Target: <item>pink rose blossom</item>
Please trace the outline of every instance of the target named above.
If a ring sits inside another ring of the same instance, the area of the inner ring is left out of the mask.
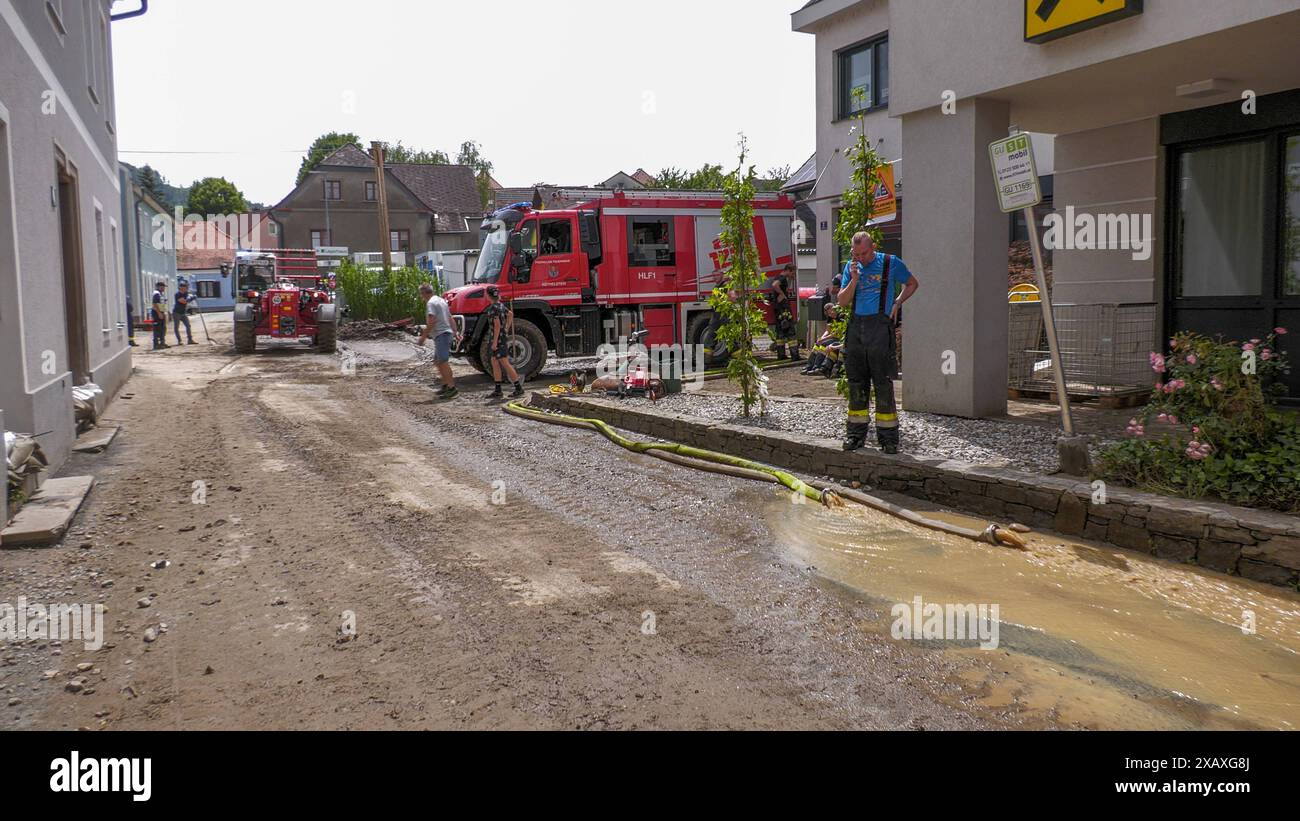
[[[1285,327],[1274,328],[1274,333],[1278,335],[1285,335],[1289,332]]]
[[[1195,461],[1201,461],[1209,457],[1213,451],[1213,447],[1207,443],[1202,443],[1194,440],[1189,443],[1185,453],[1189,458]]]
[[[1194,366],[1198,364],[1198,358],[1195,354],[1191,354],[1186,357],[1187,364]]]

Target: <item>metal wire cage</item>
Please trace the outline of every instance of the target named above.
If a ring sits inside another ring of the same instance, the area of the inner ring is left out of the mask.
[[[1156,349],[1157,307],[1153,302],[1128,304],[1056,305],[1054,310],[1068,393],[1076,397],[1111,397],[1147,393],[1154,385],[1149,356]],[[1010,303],[1009,308],[1009,389],[1032,393],[1055,393],[1050,351],[1047,344],[1041,305],[1037,303]]]

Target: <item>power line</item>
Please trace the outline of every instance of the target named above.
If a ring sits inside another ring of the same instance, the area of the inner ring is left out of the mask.
[[[152,151],[140,150],[119,150],[118,154],[130,154],[134,155],[142,154],[177,155],[246,155],[269,154],[309,154],[308,148],[303,150],[278,150],[256,151],[223,151],[163,150]]]

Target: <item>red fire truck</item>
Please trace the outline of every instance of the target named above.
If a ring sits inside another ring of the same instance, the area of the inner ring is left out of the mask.
[[[327,288],[317,263],[317,253],[313,250],[278,249],[263,251],[239,251],[234,262],[234,291],[236,298],[234,313],[234,346],[237,353],[248,354],[255,352],[258,338],[310,340],[324,353],[336,352],[340,314],[333,295]]]
[[[480,320],[488,308],[487,286],[496,285],[515,313],[515,327],[510,346],[511,361],[526,380],[538,375],[550,350],[561,358],[594,355],[602,344],[615,344],[639,330],[648,331],[647,346],[697,345],[711,347],[709,295],[730,266],[720,242],[722,198],[719,192],[608,192],[564,210],[537,210],[523,203],[497,211],[482,222],[483,245],[471,283],[446,295],[462,338],[459,351],[480,371],[490,368],[488,324]],[[794,259],[792,240],[793,200],[782,194],[761,194],[754,200],[754,240],[761,268],[772,279]]]

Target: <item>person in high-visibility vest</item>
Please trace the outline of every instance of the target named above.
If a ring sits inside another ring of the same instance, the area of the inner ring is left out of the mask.
[[[886,454],[897,454],[900,442],[899,419],[893,384],[898,375],[895,333],[902,305],[916,293],[920,283],[899,257],[877,252],[871,235],[861,231],[852,240],[852,258],[845,266],[842,276],[844,284],[839,296],[840,307],[851,310],[844,345],[844,355],[850,390],[845,451],[855,451],[864,447],[871,426],[870,393],[874,386],[876,397],[876,426],[878,442]],[[902,294],[894,295],[898,285],[903,286]]]

